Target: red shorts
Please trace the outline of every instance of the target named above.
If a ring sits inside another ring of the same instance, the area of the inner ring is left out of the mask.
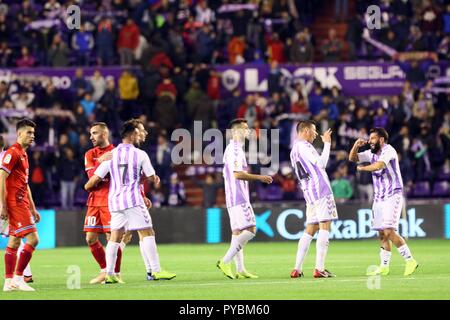
[[[85,219],[84,228],[84,232],[90,232],[103,233],[110,232],[110,224],[111,216],[108,207],[88,207]]]
[[[37,231],[34,220],[32,216],[29,208],[25,206],[17,206],[15,207],[8,207],[7,211],[8,211],[9,235],[15,237],[22,238],[29,234]]]

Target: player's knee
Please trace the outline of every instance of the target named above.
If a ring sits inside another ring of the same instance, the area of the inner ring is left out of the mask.
[[[94,234],[90,233],[87,233],[86,236],[86,241],[88,245],[92,245],[98,241],[98,236]]]

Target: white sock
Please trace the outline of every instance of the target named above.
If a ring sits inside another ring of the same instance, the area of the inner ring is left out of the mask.
[[[126,246],[126,245],[122,240],[122,243],[121,241],[119,245],[120,247],[120,248],[122,251],[123,252]]]
[[[150,264],[150,265],[152,272],[159,272],[161,271],[160,267],[160,263],[156,245],[155,236],[148,236],[143,238],[142,243],[143,241],[144,252]]]
[[[149,261],[145,253],[145,250],[143,245],[143,241],[139,241],[139,244],[141,255],[143,259],[145,265],[146,271],[147,273],[151,273],[151,266]]]
[[[380,250],[380,254],[381,266],[389,266],[390,261],[392,253],[390,252],[392,251],[388,251],[381,247]]]
[[[106,270],[108,275],[114,275],[115,273],[114,271],[116,263],[117,257],[117,253],[120,246],[119,243],[108,241],[106,248],[106,261],[107,265]]]
[[[223,262],[225,263],[229,263],[234,257],[247,243],[250,240],[256,235],[250,231],[244,230],[236,238],[232,239],[231,244],[229,249],[223,258]]]
[[[312,236],[306,232],[304,232],[298,243],[298,248],[297,252],[296,259],[295,269],[301,271],[302,269],[302,265],[305,257],[307,253],[311,242],[313,238],[313,236]]]
[[[31,277],[32,275],[30,263],[29,263],[24,270],[23,273],[24,276]],[[18,249],[17,256],[19,257],[21,253],[24,248],[25,244],[21,241]]]
[[[398,248],[397,248],[401,256],[407,261],[412,259],[413,258],[409,248],[406,243],[404,245]]]
[[[325,259],[327,254],[329,242],[328,240],[329,238],[329,231],[321,229],[319,231],[316,243],[316,269],[320,271],[324,271],[325,267]]]
[[[243,249],[242,249],[235,255],[234,259],[236,267],[237,272],[243,272],[245,271],[244,258]],[[235,243],[237,240],[237,235],[232,235],[232,239],[235,238]]]

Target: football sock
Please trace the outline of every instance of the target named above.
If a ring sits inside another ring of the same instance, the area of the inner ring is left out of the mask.
[[[25,268],[23,272],[24,276],[30,277],[32,276],[31,267],[29,263]],[[24,242],[21,241],[20,244],[18,251],[18,253],[19,255],[22,251],[25,245]]]
[[[309,233],[304,232],[298,243],[298,248],[296,258],[295,270],[302,270],[302,265],[305,257],[307,253],[311,242],[313,238]]]
[[[232,238],[231,244],[229,249],[223,258],[223,262],[227,264],[227,263],[232,262],[231,261],[238,252],[246,245],[248,241],[255,237],[255,234],[249,231],[245,230],[244,230],[237,236],[234,239]]]
[[[319,231],[316,243],[316,269],[320,271],[324,271],[325,267],[325,259],[327,254],[329,242],[329,231],[321,229]]]
[[[389,266],[390,261],[392,253],[391,252],[386,250],[382,247],[380,249],[380,254],[381,266]]]
[[[242,249],[235,255],[234,259],[236,267],[237,272],[243,272],[245,269],[244,260],[244,256],[243,249]],[[237,238],[237,235],[232,235],[232,238]]]
[[[120,247],[119,243],[110,241],[108,241],[108,243],[106,247],[106,271],[108,275],[113,275],[114,273],[114,269],[116,264],[117,256],[118,251]]]
[[[105,269],[106,267],[106,261],[105,252],[102,244],[98,241],[93,244],[89,246],[92,254],[95,259],[99,265],[101,269]]]
[[[17,256],[17,249],[12,249],[14,248],[7,247],[5,251],[5,259],[4,257],[5,263],[5,277],[6,279],[11,278],[13,278],[14,272],[16,266]]]
[[[121,264],[122,256],[122,249],[119,243],[119,247],[117,253],[117,257],[115,265],[115,270],[114,268],[115,273],[120,273]]]
[[[152,272],[161,272],[159,257],[157,250],[156,242],[155,240],[155,236],[148,236],[143,238],[142,243],[143,241],[144,252],[150,264],[150,265]]]
[[[29,263],[32,257],[33,251],[34,253],[35,248],[27,243],[24,246],[24,248],[20,254],[15,274],[19,276],[23,276],[23,272],[25,268]]]
[[[398,250],[401,256],[407,261],[412,259],[413,258],[409,248],[406,243],[404,245],[398,248]]]
[[[145,253],[145,248],[144,250],[143,242],[141,241],[139,241],[139,244],[141,255],[143,259],[145,265],[146,271],[147,273],[151,273],[151,266],[149,261]]]

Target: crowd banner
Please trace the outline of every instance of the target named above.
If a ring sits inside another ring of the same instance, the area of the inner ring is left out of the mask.
[[[397,95],[401,93],[407,76],[401,66],[395,63],[359,62],[361,63],[317,63],[296,65],[292,64],[281,64],[279,68],[284,79],[282,85],[298,82],[305,84],[312,81],[317,81],[321,83],[322,87],[330,89],[337,86],[345,95],[356,96],[379,95]],[[240,65],[219,65],[215,67],[221,76],[222,93],[224,97],[229,95],[236,89],[240,90],[241,94],[258,93],[266,95],[269,88],[268,80],[271,70],[268,64],[242,64]],[[439,62],[428,65],[424,71],[427,79],[433,79],[450,75],[450,62]]]

